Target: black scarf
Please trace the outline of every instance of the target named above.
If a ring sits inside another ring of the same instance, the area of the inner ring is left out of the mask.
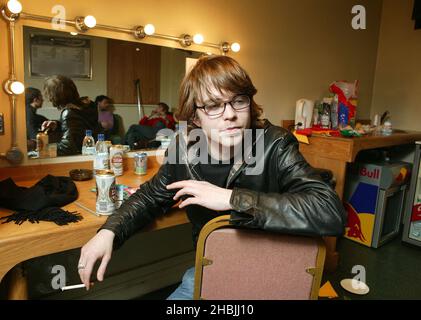
[[[14,181],[10,178],[0,181],[0,207],[17,211],[11,215],[2,218],[1,219],[7,220],[2,223],[13,221],[17,224],[21,224],[26,221],[30,221],[32,223],[42,221],[49,221],[54,222],[59,225],[65,225],[71,222],[76,222],[81,220],[82,216],[75,212],[68,212],[59,208],[76,200],[78,196],[78,192],[75,183],[68,177],[56,177],[51,175],[47,175],[33,186],[29,188],[17,186]]]

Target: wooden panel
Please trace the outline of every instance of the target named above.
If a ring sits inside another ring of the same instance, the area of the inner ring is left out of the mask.
[[[319,157],[344,161],[351,161],[352,157],[352,139],[339,138],[331,137],[313,136],[309,138],[309,145],[300,143],[300,152],[304,154],[312,154]]]
[[[130,42],[108,39],[107,67],[107,95],[113,99],[115,103],[135,103],[135,87],[133,82],[135,78],[134,67],[134,56],[131,49],[131,44]]]
[[[295,121],[293,120],[282,120],[281,123],[281,127],[288,130],[293,126],[294,126]]]
[[[135,80],[140,78],[142,101],[143,104],[158,104],[160,95],[160,72],[161,50],[159,46],[146,45],[141,43],[108,39],[107,72],[107,95],[114,99],[115,103],[128,104],[137,104],[137,98],[135,84]]]
[[[142,104],[158,104],[160,101],[160,79],[161,57],[161,48],[157,46],[148,45],[137,43],[133,43],[134,48],[133,52],[135,56],[134,61],[134,71],[135,79],[140,79],[142,100]],[[136,50],[138,47],[139,51]]]

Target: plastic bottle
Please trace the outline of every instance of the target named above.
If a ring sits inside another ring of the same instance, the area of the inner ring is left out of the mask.
[[[338,110],[338,96],[336,95],[334,95],[331,105],[331,128],[335,130],[338,129],[339,125]]]
[[[83,140],[82,149],[82,154],[85,155],[94,155],[96,152],[95,142],[93,137],[92,136],[92,130],[86,130],[86,134]]]
[[[326,103],[323,103],[323,111],[320,119],[321,125],[322,128],[326,129],[330,129],[330,105]]]
[[[391,135],[393,131],[392,126],[392,124],[390,120],[386,120],[383,125],[382,132],[382,134],[388,136],[386,135]]]
[[[98,134],[98,138],[97,142],[95,146],[96,154],[95,152],[94,167],[94,171],[97,170],[109,169],[109,157],[108,148],[106,143],[104,140],[104,134]]]

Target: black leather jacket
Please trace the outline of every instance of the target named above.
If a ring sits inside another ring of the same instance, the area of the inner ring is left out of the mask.
[[[93,130],[94,138],[97,133],[99,133],[98,114],[96,107],[92,105],[83,105],[82,107],[78,107],[72,104],[68,104],[61,112],[60,121],[62,135],[60,140],[57,145],[57,154],[61,156],[64,155],[71,155],[80,154],[81,152],[83,140],[87,129]]]
[[[234,165],[228,177],[226,187],[233,190],[230,201],[234,210],[230,211],[232,225],[255,228],[290,234],[314,236],[339,236],[343,234],[346,215],[340,200],[328,183],[323,181],[319,172],[310,166],[299,152],[297,139],[286,130],[266,122],[264,130],[264,169],[261,175],[246,175],[245,171],[249,165],[245,163]],[[196,165],[191,163],[187,155],[182,155],[181,159],[188,160],[177,164],[165,164],[161,166],[159,172],[149,181],[141,186],[106,222],[101,228],[113,231],[116,235],[114,244],[115,248],[119,247],[129,236],[152,221],[156,217],[167,212],[175,203],[173,199],[175,191],[166,189],[166,185],[175,181],[192,179],[201,180],[200,176],[195,169]],[[192,205],[185,208],[188,216],[193,225],[193,239],[195,243],[201,229],[206,222],[217,216],[228,212],[217,212],[206,219],[197,219],[198,215],[203,215],[203,207]],[[183,152],[177,143],[175,147],[177,154]],[[262,138],[256,137],[255,141]]]

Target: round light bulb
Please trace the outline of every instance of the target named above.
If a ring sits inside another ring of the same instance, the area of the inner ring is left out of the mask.
[[[204,42],[204,38],[203,35],[199,34],[195,34],[197,35],[194,35],[193,40],[194,43],[199,45],[203,43]]]
[[[231,46],[231,50],[234,52],[239,52],[241,48],[239,43],[233,43]]]
[[[95,17],[91,16],[93,15],[89,15],[84,18],[84,24],[89,28],[94,28],[96,25],[96,21]]]
[[[71,35],[74,36],[78,35],[78,33],[76,32],[70,32]]]
[[[150,24],[146,24],[148,25],[145,25],[144,29],[144,33],[147,35],[153,35],[155,33],[155,29],[154,25]]]
[[[25,90],[24,84],[18,81],[13,81],[10,85],[10,90],[13,94],[18,95],[22,94]]]
[[[14,14],[20,14],[18,13],[22,12],[22,6],[20,2],[16,0],[9,0],[7,3],[7,7],[10,12]]]

